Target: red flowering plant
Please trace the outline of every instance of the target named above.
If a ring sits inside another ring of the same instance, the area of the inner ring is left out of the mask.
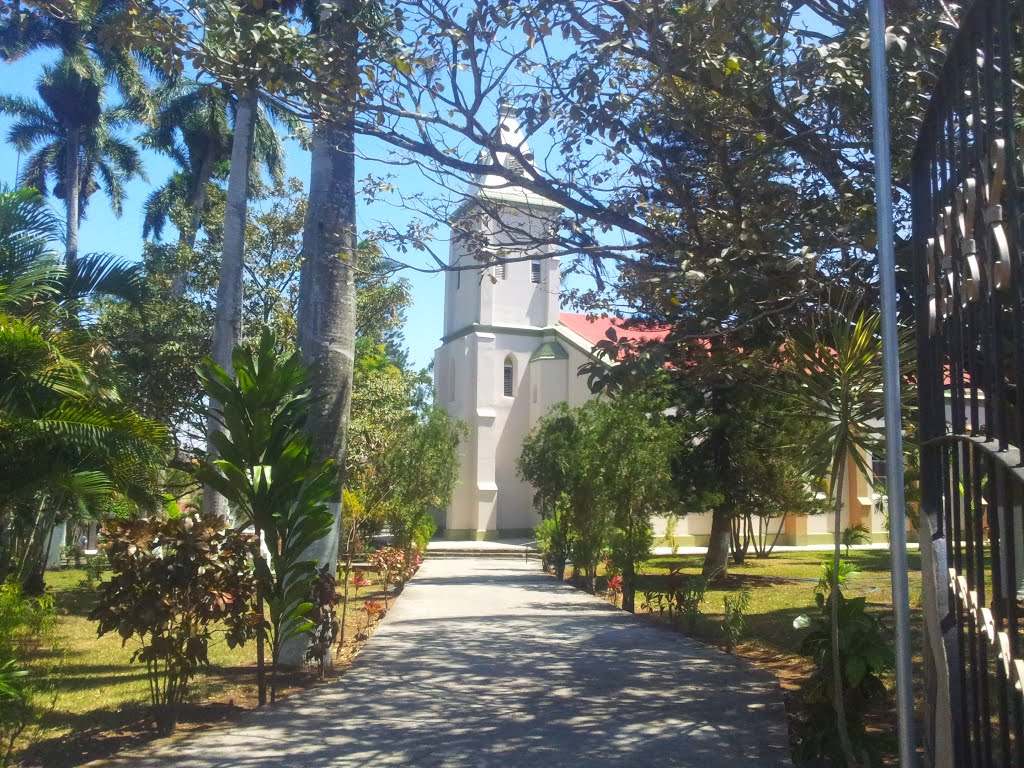
[[[608,580],[608,588],[610,592],[617,595],[622,592],[622,579],[621,575],[613,575]]]
[[[400,585],[403,581],[403,572],[405,564],[405,557],[402,551],[393,547],[382,547],[370,556],[370,562],[382,578],[384,593],[384,609],[388,607],[388,587],[391,583]]]
[[[358,597],[358,592],[360,588],[371,586],[373,582],[365,576],[365,574],[360,570],[356,570],[352,578],[352,583],[356,591],[356,597]]]
[[[382,618],[386,611],[386,607],[379,602],[371,600],[365,602],[363,609],[367,616],[367,621],[365,630],[365,634],[368,634],[370,628],[376,619]]]

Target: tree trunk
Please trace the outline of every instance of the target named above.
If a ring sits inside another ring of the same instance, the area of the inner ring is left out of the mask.
[[[712,441],[711,445],[716,482],[723,490],[723,499],[713,510],[712,528],[707,551],[702,569],[702,575],[706,578],[719,578],[727,575],[732,528],[731,524],[733,512],[728,485],[731,462],[726,428],[722,422],[726,415],[727,405],[725,394],[720,387],[714,386],[711,391],[711,405],[716,421],[708,439]]]
[[[731,533],[731,521],[732,515],[724,503],[719,505],[713,510],[712,525],[708,547],[702,569],[702,575],[708,578],[719,578],[727,575],[729,560]]]
[[[622,574],[622,608],[631,613],[635,613],[636,573],[634,563],[630,562],[623,563]]]
[[[67,137],[65,152],[65,182],[64,187],[66,215],[66,247],[65,266],[70,271],[74,270],[78,255],[78,234],[80,215],[80,130],[77,126],[69,130]]]
[[[843,681],[839,621],[839,611],[841,598],[839,584],[839,576],[841,557],[841,537],[842,485],[845,472],[846,456],[845,451],[841,450],[836,455],[836,464],[832,472],[832,486],[834,497],[834,547],[830,588],[831,648],[831,662],[833,681],[833,707],[835,711],[840,745],[847,768],[859,768],[859,764],[854,756],[847,723],[845,703],[845,687]]]
[[[321,459],[333,459],[340,470],[345,465],[355,349],[355,272],[357,253],[355,197],[354,129],[352,114],[318,126],[313,136],[312,167],[307,214],[303,236],[303,254],[298,303],[298,345],[305,359],[314,369],[314,402],[308,424],[315,456]],[[329,501],[335,520],[331,533],[315,545],[311,553],[322,567],[336,568],[342,512],[341,495],[343,476],[336,486],[336,495]],[[301,664],[308,639],[303,637],[288,643],[282,651],[282,663],[295,666]]]
[[[204,155],[189,199],[190,217],[187,230],[181,233],[179,243],[186,245],[190,248],[194,248],[198,232],[202,224],[202,215],[204,210],[207,193],[207,186],[212,176],[215,160],[215,154],[212,148],[208,147]],[[254,121],[257,113],[255,107],[252,112],[252,118]]]
[[[6,581],[11,566],[13,553],[12,528],[12,521],[13,513],[8,507],[0,506],[0,585]]]
[[[52,531],[57,511],[51,507],[49,496],[44,495],[38,506],[28,542],[23,556],[19,576],[25,595],[38,596],[42,595],[45,589],[45,566],[44,553]]]
[[[212,360],[230,374],[233,370],[231,359],[233,349],[241,340],[242,324],[244,259],[249,167],[252,159],[254,126],[256,118],[258,92],[254,89],[239,95],[231,155],[231,169],[228,184],[223,247],[212,342]],[[228,501],[211,487],[204,488],[203,509],[229,519]],[[220,405],[212,400],[208,406],[211,413],[207,422],[207,450],[209,458],[213,459],[217,453],[209,436],[222,428],[212,414]]]
[[[202,159],[189,199],[190,216],[188,226],[179,233],[179,252],[184,247],[190,251],[194,249],[198,232],[202,224],[202,218],[207,192],[207,186],[212,176],[215,159],[214,149],[208,147]],[[184,297],[186,286],[185,275],[182,271],[172,275],[172,297],[179,298]]]

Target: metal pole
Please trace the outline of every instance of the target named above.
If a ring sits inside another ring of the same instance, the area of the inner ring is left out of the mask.
[[[886,55],[886,26],[883,0],[869,0],[871,92],[874,134],[875,182],[877,218],[878,267],[880,272],[887,482],[890,536],[892,598],[895,624],[896,687],[900,764],[907,768],[917,764],[913,714],[913,692],[910,641],[908,575],[904,486],[898,328],[890,156],[889,115]]]

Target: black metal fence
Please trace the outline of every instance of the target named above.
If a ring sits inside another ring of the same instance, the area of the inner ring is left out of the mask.
[[[1024,1],[978,0],[968,12],[950,52],[924,123],[913,164],[914,273],[919,346],[920,436],[922,444],[922,514],[928,514],[939,568],[948,578],[948,615],[940,618],[948,661],[955,766],[1024,765],[1024,653],[1021,630],[1024,590],[1024,476],[1019,448],[1024,444],[1021,383],[1024,379],[1024,299],[1021,248],[1024,243],[1024,155]]]

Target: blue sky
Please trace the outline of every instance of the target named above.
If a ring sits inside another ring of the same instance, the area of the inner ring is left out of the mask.
[[[105,198],[99,193],[91,199],[80,233],[80,251],[85,252],[110,252],[129,259],[138,259],[142,249],[143,204],[150,191],[150,182],[135,181],[128,185],[123,215],[120,219],[114,217]],[[401,273],[411,281],[413,302],[408,311],[405,333],[411,363],[418,367],[425,367],[430,363],[442,333],[444,275],[426,275],[407,270]],[[0,93],[35,97],[34,85],[42,66],[48,59],[47,54],[37,54],[12,63],[0,63]],[[381,221],[387,221],[402,229],[413,217],[413,213],[383,202],[368,205],[360,198],[358,214],[360,230],[371,230]],[[406,193],[420,191],[430,193],[426,180],[412,169],[388,167],[362,160],[357,167],[357,179],[370,174],[394,173],[395,184]],[[12,120],[0,115],[0,184],[14,186],[19,160],[17,152],[5,140]],[[310,156],[292,140],[286,144],[287,156],[287,174],[308,183]],[[154,185],[166,178],[172,170],[172,162],[148,150],[144,157],[146,175]],[[59,201],[51,201],[62,217]]]

